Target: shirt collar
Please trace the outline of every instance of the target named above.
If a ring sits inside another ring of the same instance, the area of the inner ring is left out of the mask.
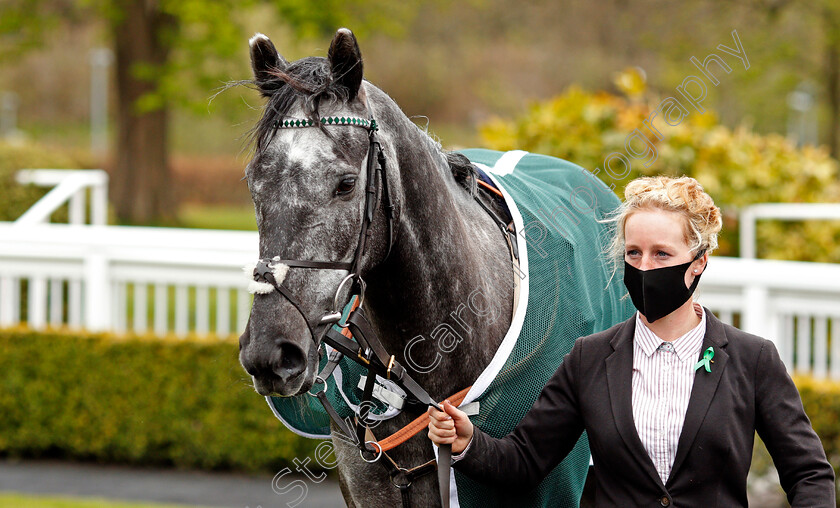
[[[705,311],[701,306],[699,312],[701,319],[700,323],[680,337],[672,341],[677,356],[680,361],[694,361],[699,354],[705,333],[706,323],[706,318]],[[655,353],[657,349],[664,341],[660,338],[644,324],[638,311],[636,313],[636,326],[634,336],[634,343],[638,345],[647,357],[651,357]],[[695,304],[695,309],[700,306]]]

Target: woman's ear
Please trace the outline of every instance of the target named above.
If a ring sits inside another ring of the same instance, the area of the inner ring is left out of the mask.
[[[692,265],[692,275],[698,276],[702,274],[705,270],[707,264],[708,258],[708,253],[704,252],[702,256],[694,261]]]

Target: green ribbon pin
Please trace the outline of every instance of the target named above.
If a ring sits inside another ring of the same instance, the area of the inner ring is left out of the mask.
[[[695,365],[694,369],[695,371],[704,366],[707,372],[711,372],[710,364],[713,363],[714,352],[713,347],[710,346],[704,353],[703,359],[702,359]]]

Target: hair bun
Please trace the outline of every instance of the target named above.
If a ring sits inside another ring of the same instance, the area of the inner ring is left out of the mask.
[[[637,178],[627,184],[624,193],[626,198],[611,220],[617,224],[615,237],[610,247],[610,251],[616,263],[624,256],[624,225],[630,214],[643,209],[659,209],[679,213],[686,219],[685,240],[693,252],[703,250],[710,253],[718,247],[717,237],[722,227],[722,218],[720,210],[696,179],[685,176],[674,178],[663,176]]]

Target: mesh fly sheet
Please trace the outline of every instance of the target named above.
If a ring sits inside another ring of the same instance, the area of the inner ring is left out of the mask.
[[[500,438],[512,431],[533,404],[543,387],[578,337],[601,331],[630,317],[633,311],[619,274],[614,277],[603,255],[610,233],[610,229],[596,221],[604,218],[620,204],[619,200],[601,181],[579,166],[560,159],[518,151],[504,153],[476,149],[462,151],[473,163],[485,170],[502,191],[511,210],[518,233],[521,269],[526,275],[522,281],[520,299],[511,327],[491,363],[474,384],[462,404],[480,401],[480,413],[471,417],[472,422],[489,435]],[[588,443],[584,434],[570,454],[531,492],[509,491],[480,483],[454,470],[453,506],[489,508],[498,506],[535,507],[577,507],[588,469],[589,459]]]
[[[548,380],[578,337],[598,332],[628,318],[633,313],[630,300],[621,298],[625,291],[619,273],[614,278],[602,254],[608,238],[609,228],[597,222],[619,205],[619,200],[603,183],[583,168],[563,160],[519,151],[506,152],[472,149],[461,152],[485,171],[504,195],[518,233],[520,295],[511,326],[490,364],[478,378],[462,404],[479,401],[479,413],[470,417],[474,424],[491,436],[502,437],[511,431],[527,412]],[[533,507],[577,507],[589,465],[588,445],[584,434],[567,457],[531,492],[513,492],[480,483],[452,469],[451,506],[486,508],[500,506]],[[329,437],[329,419],[316,398],[303,395],[289,398],[267,397],[271,410],[290,430],[306,437],[325,439]],[[360,403],[362,391],[358,386],[359,378],[367,372],[345,357],[328,382],[327,396],[342,417],[351,417]],[[398,410],[379,402],[369,417],[390,419]],[[396,392],[401,391],[389,381],[377,378],[385,386]]]

